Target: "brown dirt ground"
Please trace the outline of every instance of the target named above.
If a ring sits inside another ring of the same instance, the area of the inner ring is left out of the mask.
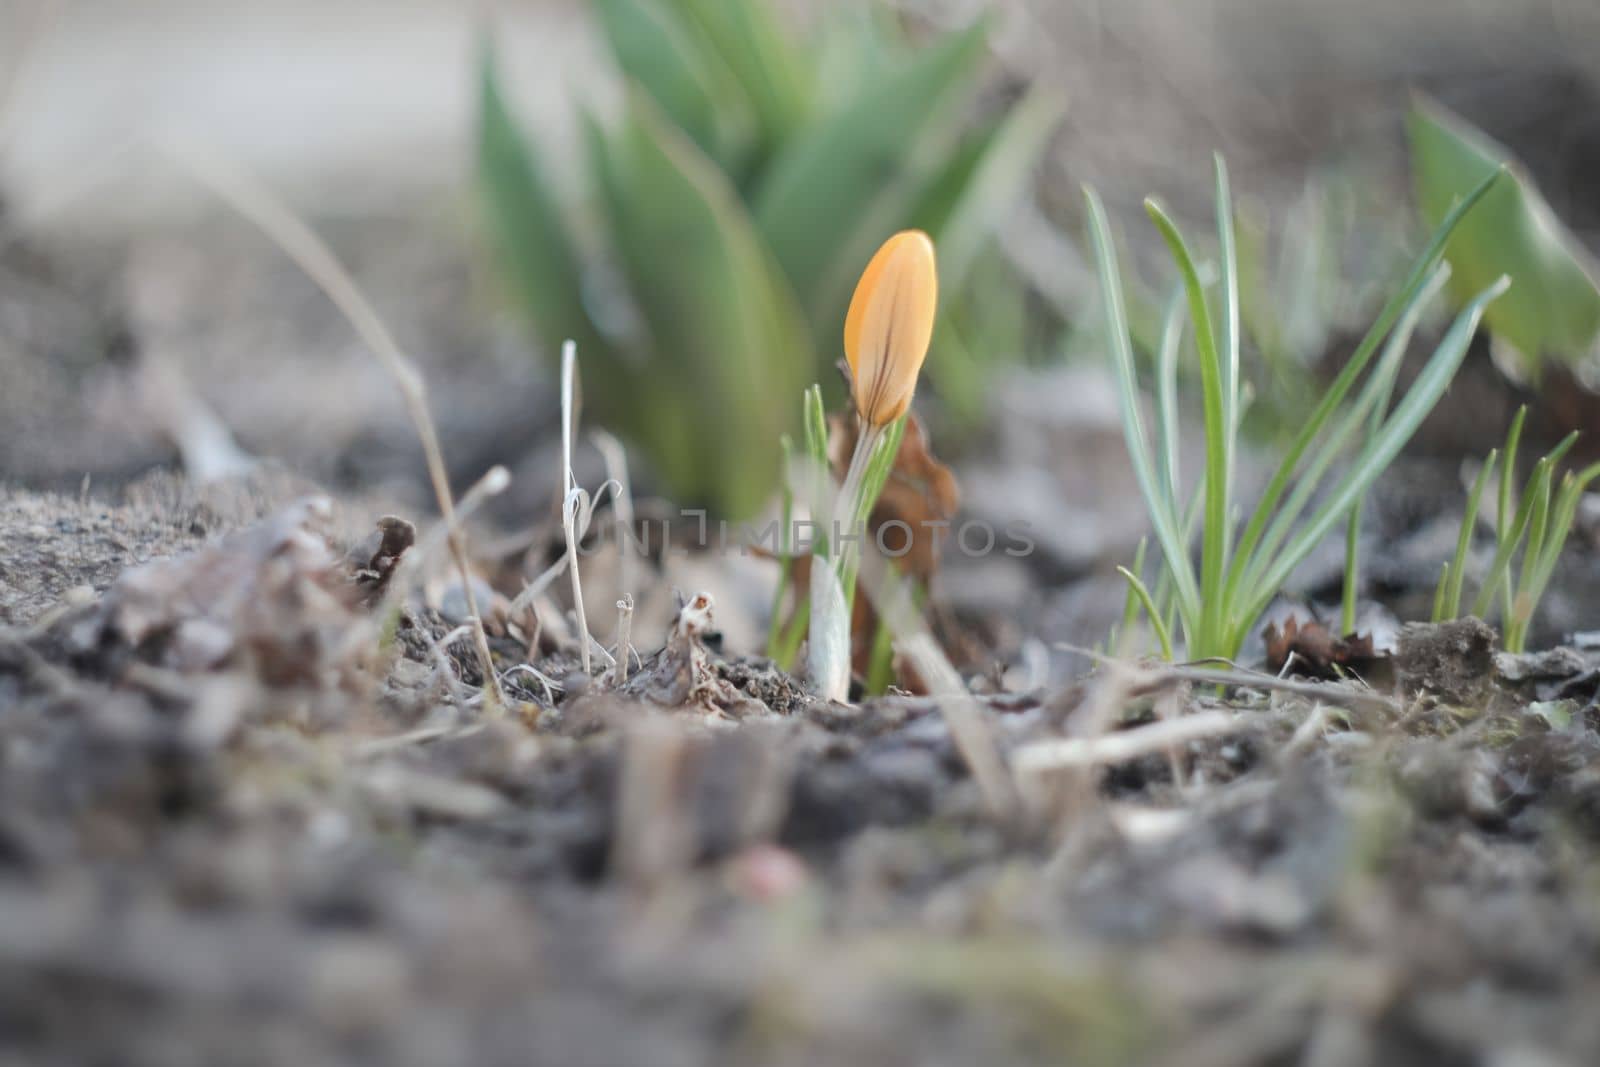
[[[1081,734],[1108,710],[1115,731],[1170,713],[1228,715],[1228,732],[1104,767],[1019,778],[1024,814],[992,819],[935,702],[895,696],[848,709],[819,702],[762,662],[709,656],[711,686],[734,695],[737,715],[659,706],[572,678],[570,655],[539,663],[572,693],[547,706],[537,684],[511,686],[521,715],[489,717],[428,651],[450,625],[414,607],[383,655],[370,616],[341,596],[342,557],[267,524],[217,547],[216,534],[268,509],[268,493],[252,489],[228,519],[175,491],[121,507],[12,493],[0,556],[10,628],[0,638],[0,1043],[18,1063],[953,1064],[1588,1064],[1600,1054],[1600,708],[1600,664],[1587,652],[1511,660],[1478,654],[1480,630],[1412,630],[1399,660],[1409,692],[1382,711],[1253,688],[1131,696],[1104,673],[1061,690],[979,697],[983,722],[1004,752]],[[210,540],[211,548],[168,574],[205,575],[187,607],[140,615],[135,580],[51,613],[45,601],[79,585],[102,592],[118,567]],[[182,624],[199,616],[228,621],[239,644],[197,668],[207,640]],[[671,648],[638,669],[664,671]],[[464,639],[446,657],[471,659]]]

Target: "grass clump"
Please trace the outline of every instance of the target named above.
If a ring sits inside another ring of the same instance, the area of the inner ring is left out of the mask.
[[[1503,451],[1504,462],[1498,488],[1495,519],[1495,552],[1472,605],[1472,614],[1488,619],[1498,592],[1501,596],[1500,614],[1506,651],[1524,652],[1529,628],[1572,527],[1583,492],[1600,474],[1600,463],[1563,475],[1558,486],[1554,473],[1579,436],[1575,430],[1536,463],[1520,494],[1513,490],[1518,448],[1526,414],[1525,406],[1514,416]],[[1470,492],[1454,557],[1444,565],[1434,599],[1433,622],[1459,617],[1466,562],[1483,492],[1496,467],[1501,451],[1491,451]],[[1520,550],[1520,563],[1514,565]]]
[[[1102,201],[1093,189],[1084,190],[1102,291],[1109,354],[1116,374],[1125,440],[1161,555],[1163,580],[1153,595],[1133,571],[1124,572],[1155,620],[1171,615],[1188,659],[1231,659],[1293,571],[1357,504],[1410,438],[1453,379],[1487,305],[1510,284],[1502,277],[1476,295],[1450,326],[1415,380],[1390,411],[1388,407],[1395,374],[1420,308],[1437,284],[1444,244],[1462,219],[1499,179],[1499,171],[1486,178],[1449,212],[1356,349],[1288,446],[1255,507],[1240,526],[1235,473],[1241,417],[1248,391],[1240,376],[1240,291],[1231,197],[1225,163],[1216,158],[1215,207],[1219,262],[1216,281],[1209,285],[1187,238],[1158,202],[1145,204],[1180,274],[1186,312],[1168,315],[1157,365],[1156,440],[1148,438],[1116,250]],[[1191,499],[1182,490],[1175,370],[1186,324],[1198,362],[1205,442],[1203,474]],[[1189,522],[1199,523],[1199,568],[1190,557]],[[1338,475],[1330,474],[1337,459],[1349,456]],[[1177,651],[1169,638],[1163,654]]]

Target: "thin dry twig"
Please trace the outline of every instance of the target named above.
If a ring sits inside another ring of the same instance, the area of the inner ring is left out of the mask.
[[[269,189],[246,172],[192,144],[169,142],[165,146],[169,154],[197,179],[247,219],[253,222],[322,289],[397,382],[410,419],[421,441],[430,478],[445,527],[447,541],[461,581],[487,692],[500,710],[507,706],[493,663],[474,592],[463,533],[456,522],[455,509],[437,432],[427,406],[425,381],[339,260],[309,226]]]
[[[1220,669],[1182,664],[1149,667],[1128,663],[1092,650],[1058,642],[1057,648],[1089,657],[1105,664],[1116,664],[1132,672],[1136,680],[1133,695],[1145,695],[1176,684],[1191,683],[1280,691],[1355,710],[1376,710],[1398,714],[1402,709],[1398,702],[1369,689],[1361,689],[1348,684],[1308,682],[1286,678],[1238,667],[1230,661],[1225,661],[1231,669]]]
[[[1079,737],[1033,742],[1019,747],[1013,754],[1013,765],[1019,774],[1121,762],[1164,751],[1197,740],[1250,729],[1249,720],[1228,712],[1210,711],[1173,719],[1161,720],[1142,727],[1090,737]]]
[[[627,682],[631,649],[631,625],[634,609],[632,597],[627,596],[617,601],[618,617],[616,662],[617,684],[621,685]]]

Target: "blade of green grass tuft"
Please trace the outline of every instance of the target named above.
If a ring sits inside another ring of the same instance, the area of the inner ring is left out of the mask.
[[[1130,586],[1125,596],[1122,615],[1118,623],[1114,624],[1106,641],[1106,647],[1113,656],[1121,652],[1120,646],[1136,622],[1140,607],[1140,602],[1134,589]],[[1137,545],[1131,570],[1136,574],[1142,576],[1144,569],[1148,546],[1148,537],[1141,537]]]
[[[1502,582],[1509,580],[1509,566],[1511,558],[1522,539],[1528,524],[1535,497],[1539,492],[1541,482],[1547,485],[1550,474],[1550,464],[1547,456],[1536,464],[1529,490],[1525,492],[1508,528],[1499,536],[1495,555],[1491,563],[1486,580],[1474,600],[1472,614],[1482,618],[1486,616],[1493,598]]]
[[[1340,634],[1351,634],[1355,629],[1359,578],[1359,533],[1363,512],[1363,502],[1358,500],[1349,515],[1346,533],[1345,570],[1341,603]]]
[[[1413,303],[1407,309],[1386,342],[1375,369],[1348,410],[1339,415],[1334,430],[1318,439],[1316,452],[1298,477],[1288,499],[1273,517],[1252,559],[1243,565],[1243,580],[1229,586],[1229,604],[1234,604],[1257,588],[1269,566],[1313,499],[1328,469],[1343,454],[1346,445],[1363,425],[1367,425],[1367,443],[1377,435],[1396,377],[1423,308],[1442,286],[1449,272],[1447,265],[1440,265]]]
[[[1118,263],[1104,208],[1098,194],[1086,185],[1084,192],[1089,217],[1091,238],[1101,282],[1106,336],[1118,385],[1119,405],[1127,449],[1175,590],[1178,611],[1187,631],[1197,630],[1200,620],[1200,597],[1172,501],[1158,484],[1140,411],[1138,386]]]
[[[1452,565],[1450,561],[1446,561],[1441,566],[1441,573],[1437,584],[1430,617],[1430,621],[1436,624],[1445,620],[1448,593],[1452,572]]]
[[[1175,513],[1181,490],[1181,443],[1177,396],[1177,369],[1183,334],[1183,291],[1180,285],[1168,301],[1157,359],[1157,427],[1161,446],[1159,456],[1162,480]]]
[[[1126,567],[1118,566],[1117,570],[1127,581],[1131,590],[1143,606],[1159,645],[1164,659],[1170,662],[1174,659],[1169,633],[1146,586],[1140,578]]]
[[[1198,268],[1181,231],[1156,201],[1146,200],[1145,208],[1166,242],[1183,278],[1198,351],[1201,375],[1206,461],[1206,494],[1202,529],[1201,623],[1198,633],[1191,632],[1188,655],[1196,658],[1225,654],[1211,643],[1222,634],[1224,623],[1223,585],[1227,558],[1227,530],[1230,519],[1230,472],[1234,431],[1231,421],[1232,401],[1224,395],[1227,375]]]
[[[1503,174],[1498,172],[1485,178],[1447,214],[1414,264],[1405,282],[1387,302],[1341,372],[1329,386],[1284,455],[1283,460],[1262,495],[1238,543],[1229,580],[1228,600],[1235,603],[1245,568],[1251,565],[1258,545],[1268,523],[1293,478],[1302,458],[1397,322],[1421,297],[1453,231]]]
[[[1358,455],[1329,498],[1277,557],[1261,583],[1256,587],[1244,612],[1237,619],[1232,637],[1234,648],[1297,567],[1398,454],[1453,380],[1487,306],[1509,286],[1509,279],[1503,277],[1476,297],[1459,315],[1382,430]]]
[[[1240,381],[1239,363],[1240,321],[1239,273],[1235,241],[1235,230],[1229,179],[1225,161],[1219,152],[1214,157],[1216,213],[1222,276],[1222,309],[1219,347],[1221,351],[1223,376],[1222,387],[1231,441],[1237,432],[1241,413],[1237,405]],[[1230,488],[1232,471],[1230,466]]]
[[[1483,467],[1475,480],[1469,493],[1466,510],[1463,517],[1454,557],[1449,564],[1449,578],[1442,607],[1444,614],[1441,620],[1458,618],[1467,556],[1476,522],[1481,499],[1489,480],[1494,474],[1499,457],[1499,449],[1490,450]]]
[[[1575,474],[1569,473],[1564,478],[1557,497],[1557,502],[1548,533],[1529,581],[1519,591],[1519,600],[1526,605],[1526,613],[1520,613],[1516,623],[1515,648],[1507,641],[1507,650],[1521,652],[1525,646],[1527,633],[1532,618],[1553,574],[1560,555],[1575,520],[1580,500],[1589,483],[1600,476],[1600,464],[1594,464]]]

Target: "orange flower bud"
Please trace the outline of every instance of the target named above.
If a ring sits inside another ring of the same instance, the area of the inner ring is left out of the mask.
[[[881,427],[890,424],[908,409],[931,338],[937,302],[937,282],[934,245],[926,233],[908,229],[889,238],[871,259],[861,277],[849,307],[844,332],[844,348],[851,372],[854,401],[859,415],[870,426]]]

